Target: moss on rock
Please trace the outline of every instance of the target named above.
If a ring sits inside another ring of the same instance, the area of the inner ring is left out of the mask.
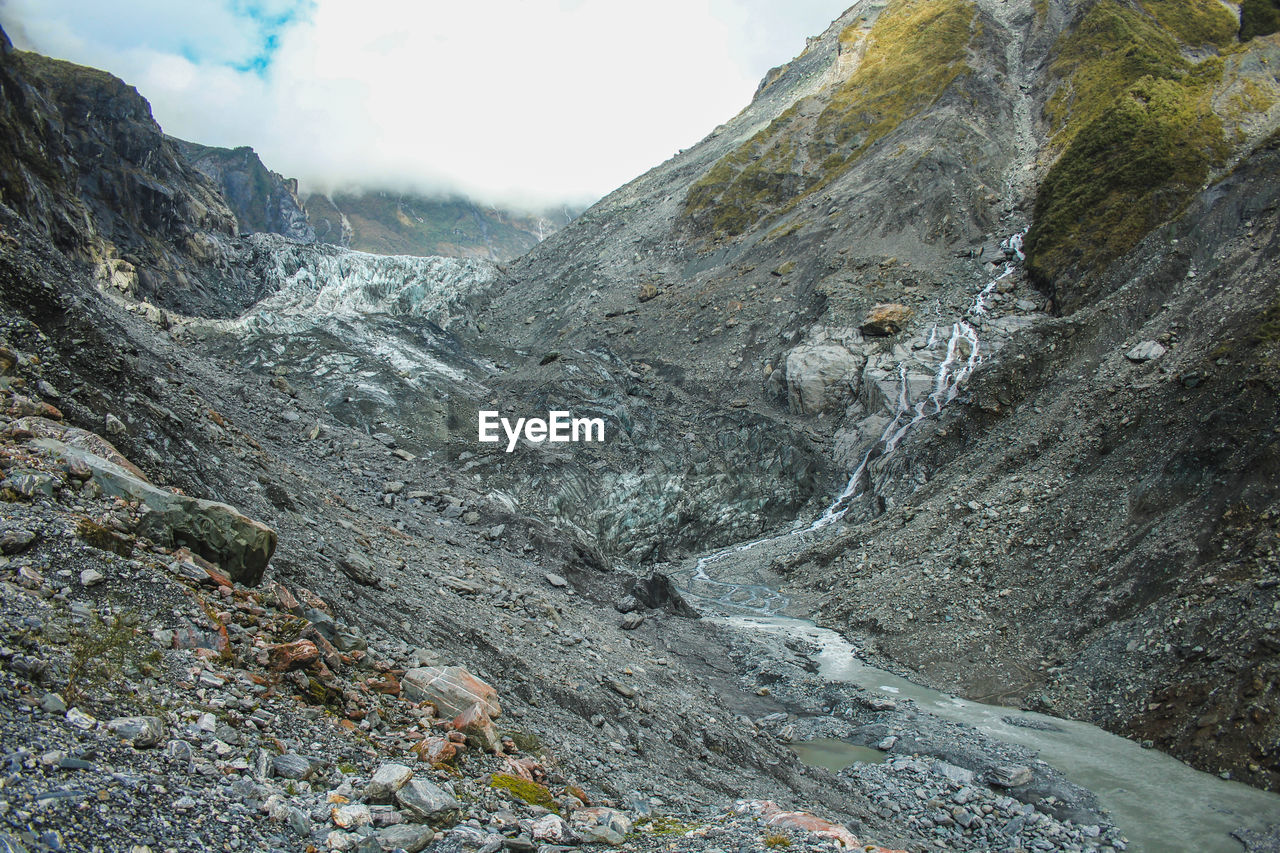
[[[506,773],[494,773],[491,778],[490,787],[505,791],[526,804],[539,806],[555,813],[559,813],[559,806],[547,788],[541,784]]]

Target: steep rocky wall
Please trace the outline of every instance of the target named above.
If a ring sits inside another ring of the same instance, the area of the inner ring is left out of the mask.
[[[317,238],[298,197],[297,181],[267,169],[253,149],[248,147],[232,149],[218,148],[170,138],[183,157],[218,186],[224,199],[235,215],[240,233],[274,233],[304,243],[315,242]]]

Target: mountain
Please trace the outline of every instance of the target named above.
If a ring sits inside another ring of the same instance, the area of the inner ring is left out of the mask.
[[[299,199],[297,180],[288,179],[267,169],[257,154],[249,147],[230,149],[211,147],[176,139],[171,140],[187,161],[216,184],[236,216],[239,229],[246,233],[275,233],[300,242],[316,242],[317,236]]]
[[[303,243],[322,242],[383,255],[478,257],[504,263],[523,253],[570,221],[577,212],[568,207],[530,215],[478,204],[460,196],[427,196],[379,191],[363,191],[331,194],[309,193],[300,196],[298,182],[269,170],[250,147],[227,149],[170,139],[182,157],[219,187],[243,234],[272,233]]]
[[[529,214],[479,204],[459,196],[428,196],[400,193],[366,191],[330,194],[309,193],[305,201],[308,217],[324,241],[372,253],[391,255],[440,255],[452,257],[483,257],[499,262],[510,261],[562,227],[578,212],[568,207]]]
[[[532,225],[466,203],[381,194],[303,198],[247,149],[207,151],[164,136],[139,93],[107,74],[16,51],[0,39],[0,421],[3,575],[0,729],[20,744],[5,788],[21,806],[0,814],[4,842],[34,846],[55,820],[68,848],[119,838],[169,848],[518,849],[596,839],[626,849],[851,848],[869,838],[908,849],[1268,849],[1280,820],[1278,736],[1278,372],[1276,255],[1280,254],[1280,51],[1271,0],[860,0],[763,81],[752,102],[696,145],[623,186],[506,264],[493,259]],[[604,421],[603,443],[479,442],[481,411],[522,418],[561,410]],[[480,257],[414,257],[399,250],[443,243]]]
[[[1276,515],[1274,317],[1277,90],[1275,37],[1240,33],[1235,7],[1214,2],[977,3],[937,1],[855,5],[797,59],[769,76],[749,107],[693,147],[612,194],[512,266],[513,285],[480,316],[515,347],[549,339],[585,342],[654,367],[667,383],[696,385],[710,406],[789,421],[819,443],[820,495],[838,495],[850,471],[859,471],[834,541],[799,541],[772,566],[831,623],[943,689],[1091,719],[1253,784],[1275,786],[1265,685],[1274,674],[1272,520]],[[955,404],[934,415],[936,378],[955,350],[944,345],[961,319],[977,334],[956,343],[963,358],[979,347],[980,365]],[[974,299],[1013,257],[998,246],[1027,228],[1026,263],[995,284],[979,312]],[[902,305],[901,330],[887,338],[866,333],[879,305]]]

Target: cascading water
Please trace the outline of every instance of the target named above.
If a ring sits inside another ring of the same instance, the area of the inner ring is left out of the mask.
[[[695,596],[722,607],[768,615],[782,612],[790,603],[788,598],[767,585],[716,580],[707,575],[707,567],[730,557],[766,544],[820,530],[843,518],[854,501],[864,493],[863,483],[870,463],[892,453],[918,423],[937,414],[958,396],[962,387],[983,360],[983,347],[976,328],[967,318],[978,318],[987,315],[989,300],[1000,281],[1013,274],[1015,259],[1022,260],[1022,232],[1011,236],[1000,245],[1008,260],[1001,273],[990,280],[977,294],[965,315],[951,323],[942,358],[936,366],[930,393],[912,404],[907,363],[899,364],[899,388],[891,419],[878,438],[864,454],[841,492],[819,517],[807,526],[799,526],[783,534],[739,544],[699,558],[690,581],[690,590]],[[937,352],[940,325],[934,323],[926,342],[926,351]]]

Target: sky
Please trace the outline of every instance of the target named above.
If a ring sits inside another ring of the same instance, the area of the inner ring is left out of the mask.
[[[254,147],[270,169],[301,179],[304,189],[324,191],[358,188],[464,193],[480,200],[520,207],[592,201],[694,143],[747,104],[766,71],[793,58],[854,0],[452,0],[0,0],[0,22],[18,47],[110,71],[138,88],[167,134],[209,145]]]

